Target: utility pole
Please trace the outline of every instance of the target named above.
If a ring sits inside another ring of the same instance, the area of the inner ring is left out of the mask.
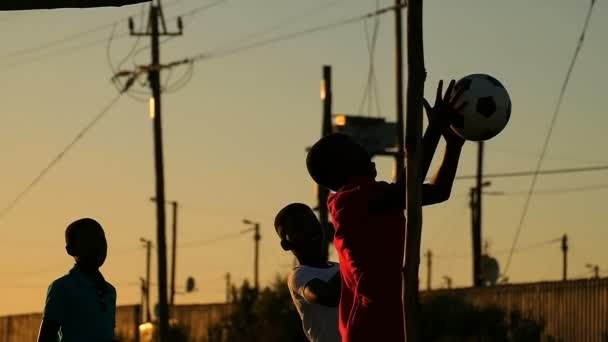
[[[257,291],[259,292],[260,287],[259,286],[259,247],[261,238],[260,231],[260,224],[256,222],[254,229],[254,243],[255,247],[254,260],[254,282],[256,290]]]
[[[430,291],[431,289],[432,275],[432,251],[429,249],[425,255],[427,259],[427,291]]]
[[[140,314],[138,318],[141,321],[138,323],[146,322],[148,321],[148,317],[141,317],[147,315],[143,313],[145,302],[147,297],[146,295],[147,291],[147,287],[146,280],[142,277],[140,277],[140,295],[141,293],[140,302]]]
[[[491,182],[484,182],[479,185],[470,189],[470,202],[472,225],[472,236],[473,264],[473,287],[479,287],[483,285],[483,281],[481,271],[482,241],[481,209],[481,203],[482,189],[491,185]]]
[[[226,286],[226,303],[230,303],[231,297],[232,288],[231,281],[231,275],[228,271],[225,276]]]
[[[473,261],[474,279],[473,287],[479,287],[483,285],[483,281],[481,275],[481,265],[482,243],[482,201],[483,179],[483,160],[484,142],[478,142],[477,169],[476,185],[475,189],[474,204],[475,209],[473,211],[474,215],[475,215],[472,235],[473,247]]]
[[[259,249],[261,237],[260,230],[260,223],[251,221],[246,219],[242,223],[249,225],[253,225],[252,229],[254,233],[254,285],[257,292],[259,292]]]
[[[471,215],[472,257],[472,266],[473,286],[476,287],[480,286],[481,278],[480,276],[481,272],[481,232],[477,230],[479,227],[478,223],[477,206],[477,194],[476,187],[472,187],[470,190],[470,203]]]
[[[152,241],[144,238],[140,238],[140,240],[143,244],[143,245],[146,250],[146,266],[145,289],[145,293],[146,311],[145,309],[146,322],[150,322],[151,318],[150,299],[150,284],[151,262],[151,255]]]
[[[403,98],[404,92],[403,69],[403,39],[402,8],[402,0],[395,0],[395,36],[396,62],[395,66],[396,84],[396,112],[397,118],[396,122],[397,130],[397,152],[395,156],[395,161],[396,173],[397,179],[405,170],[405,145],[404,131],[405,127],[404,120],[404,102]]]
[[[593,274],[593,279],[599,279],[599,265],[595,264],[586,264],[586,267],[590,269],[590,270]]]
[[[321,133],[322,137],[323,137],[332,133],[332,105],[333,101],[332,84],[332,67],[327,65],[323,67],[323,78],[321,86],[321,98],[323,105],[322,132]],[[323,260],[328,260],[329,256],[329,246],[330,246],[333,234],[333,230],[330,225],[328,208],[327,204],[329,195],[329,189],[317,184],[317,188],[319,220],[325,236],[325,244],[323,248]]]
[[[172,223],[172,255],[171,282],[170,305],[172,306],[174,305],[174,301],[176,290],[175,291],[176,268],[176,260],[177,238],[177,221],[178,201],[171,201],[173,218]]]
[[[565,281],[567,280],[567,264],[568,266],[567,260],[567,256],[569,247],[568,242],[568,237],[565,233],[562,238],[561,243],[561,248],[563,256],[563,275],[562,280]]]
[[[157,238],[158,282],[159,326],[159,332],[160,342],[168,342],[169,318],[169,310],[167,298],[167,271],[165,193],[162,127],[161,110],[162,106],[161,95],[161,78],[160,47],[159,40],[160,36],[178,36],[183,34],[182,18],[178,18],[178,24],[179,32],[168,32],[160,0],[155,0],[150,7],[149,22],[148,29],[144,32],[135,32],[132,17],[129,21],[129,26],[132,36],[151,36],[151,64],[148,68],[148,78],[152,93],[150,100],[150,113],[153,117],[154,147],[156,180]]]
[[[444,276],[443,278],[446,284],[447,289],[451,289],[452,287],[452,278],[448,276]]]
[[[176,260],[177,238],[177,215],[179,205],[177,201],[169,201],[166,202],[172,206],[172,242],[171,273],[170,297],[169,301],[169,305],[172,306],[174,305],[174,300],[176,291],[175,289],[176,267]],[[156,202],[156,198],[152,197],[150,201]]]

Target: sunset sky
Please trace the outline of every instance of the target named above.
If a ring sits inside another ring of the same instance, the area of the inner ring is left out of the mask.
[[[215,240],[247,228],[241,221],[245,218],[262,223],[261,278],[263,286],[291,269],[293,257],[281,250],[272,225],[275,212],[289,202],[315,203],[314,186],[305,169],[305,148],[319,139],[321,118],[319,84],[324,63],[334,67],[334,112],[357,114],[365,88],[370,59],[366,45],[364,20],[222,57],[204,59],[195,65],[194,75],[187,87],[164,96],[164,128],[167,199],[181,202],[179,216],[178,284],[182,287],[189,275],[197,280],[199,292],[177,296],[177,303],[199,303],[224,301],[224,275],[229,271],[237,284],[253,277],[253,234]],[[154,173],[152,129],[147,103],[124,96],[111,110],[13,209],[0,219],[0,315],[42,311],[47,284],[69,271],[73,260],[65,253],[63,235],[66,225],[80,217],[96,217],[106,229],[110,256],[101,271],[117,287],[119,305],[139,302],[138,278],[144,274],[145,254],[138,238],[155,238]],[[140,5],[116,9],[62,10],[0,14],[0,68],[2,75],[0,142],[1,209],[8,205],[115,95],[108,58],[116,66],[131,50],[137,39],[128,36],[126,17],[140,14]],[[472,73],[492,74],[507,86],[513,103],[512,119],[503,133],[486,144],[486,173],[534,170],[562,84],[583,25],[590,1],[575,0],[451,1],[425,0],[426,96],[433,98],[438,79],[456,79]],[[508,276],[513,283],[560,279],[561,254],[558,242],[530,250],[526,248],[568,234],[571,240],[569,277],[588,277],[587,263],[598,263],[608,276],[608,238],[605,197],[608,192],[608,171],[540,177],[520,239]],[[185,35],[162,45],[163,62],[233,47],[358,16],[375,9],[377,1],[363,0],[229,0],[184,19]],[[606,80],[608,76],[608,3],[598,0],[542,169],[607,165],[606,143]],[[471,284],[469,190],[473,181],[457,181],[450,201],[424,211],[423,250],[434,250],[433,286],[442,287],[444,274],[453,278],[455,287]],[[490,241],[490,252],[504,265],[521,214],[531,178],[493,179],[490,191],[502,191],[505,195],[484,197],[483,237]],[[393,15],[381,16],[375,59],[381,112],[360,113],[395,120]],[[167,19],[213,2],[209,0],[165,0]],[[458,175],[475,173],[476,144],[466,144]],[[392,164],[390,159],[377,159],[381,179],[390,180]],[[149,63],[149,49],[134,56],[137,64]],[[248,41],[246,36],[280,25],[278,29]],[[545,191],[586,188],[587,191],[546,193]],[[175,69],[171,79],[177,80],[185,69]],[[421,266],[421,285],[425,285],[426,267]],[[393,5],[393,0],[381,0],[380,7]],[[57,41],[89,30],[76,38]],[[134,66],[129,58],[122,69]],[[108,43],[115,22],[114,40]]]

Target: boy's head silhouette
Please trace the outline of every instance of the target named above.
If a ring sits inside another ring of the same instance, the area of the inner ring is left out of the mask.
[[[89,269],[97,269],[104,264],[107,254],[107,243],[104,231],[101,225],[95,220],[88,218],[83,218],[71,223],[67,228],[65,232],[66,246],[66,250],[69,255],[73,256],[77,264],[82,267]]]
[[[292,251],[301,263],[317,263],[322,262],[324,234],[321,226],[316,216],[310,207],[304,204],[298,203],[292,203],[280,210],[276,216],[274,224],[277,233],[281,240],[281,247],[286,251]]]
[[[345,185],[352,177],[376,177],[376,169],[367,150],[352,139],[344,134],[332,133],[319,140],[309,151],[306,162],[308,171],[310,175],[317,183],[334,191],[337,191]]]

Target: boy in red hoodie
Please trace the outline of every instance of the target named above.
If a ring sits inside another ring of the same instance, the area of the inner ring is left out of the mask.
[[[339,255],[340,269],[343,278],[339,311],[339,326],[343,342],[363,342],[382,341],[405,342],[403,319],[401,270],[404,251],[405,207],[404,180],[405,170],[401,170],[401,174],[396,184],[375,181],[376,169],[368,152],[350,138],[341,134],[332,134],[323,138],[312,147],[307,157],[307,167],[310,175],[317,183],[332,190],[328,203],[335,229],[334,244]],[[451,95],[455,81],[451,81],[444,98],[440,81],[435,106],[431,107],[425,99],[424,104],[430,121],[423,139],[422,175],[426,175],[439,140],[443,136],[447,144],[442,163],[433,179],[422,187],[422,201],[424,206],[444,202],[449,198],[464,140],[452,132],[449,126],[456,117],[456,113],[464,104],[456,108],[461,92]]]

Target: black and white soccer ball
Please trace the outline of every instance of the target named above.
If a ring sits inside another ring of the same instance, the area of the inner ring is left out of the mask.
[[[464,89],[458,104],[466,102],[466,106],[460,111],[451,126],[454,132],[464,139],[472,141],[483,141],[491,139],[500,133],[506,126],[509,121],[511,114],[511,101],[508,92],[501,82],[489,75],[483,74],[472,74],[461,79],[455,85],[454,94],[460,89]]]

